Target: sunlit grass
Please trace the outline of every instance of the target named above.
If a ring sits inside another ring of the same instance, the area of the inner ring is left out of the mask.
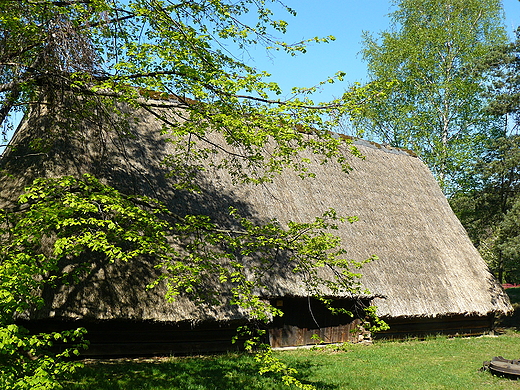
[[[347,345],[341,349],[328,348],[311,351],[301,350],[278,352],[278,356],[299,370],[299,377],[303,382],[313,384],[319,389],[329,390],[344,389],[476,389],[512,390],[520,388],[520,381],[494,377],[488,372],[480,372],[483,361],[498,355],[511,359],[520,357],[520,335],[512,332],[498,337],[452,338],[439,337],[422,341],[414,340],[390,342],[377,342],[372,345]],[[86,364],[85,368],[75,376],[74,383],[67,383],[65,389],[124,389],[128,390],[141,389],[223,390],[236,389],[245,390],[286,389],[272,377],[258,375],[253,359],[249,355],[227,354],[219,356],[192,358],[170,358],[156,361],[107,363],[103,362]]]
[[[319,364],[315,369],[310,371],[307,379],[311,381],[325,378],[330,389],[482,389],[520,389],[520,382],[494,377],[487,372],[479,372],[484,360],[489,360],[494,356],[503,355],[512,359],[520,355],[520,338],[515,335],[511,336],[471,338],[439,338],[422,341],[413,340],[401,342],[381,342],[370,346],[356,345],[348,346],[347,351],[335,354],[322,352],[319,358],[311,358]],[[304,355],[299,358],[309,358]],[[291,356],[292,360],[297,356]]]

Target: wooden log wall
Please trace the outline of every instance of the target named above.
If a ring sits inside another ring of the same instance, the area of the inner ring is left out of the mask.
[[[375,334],[373,338],[380,339],[402,339],[408,337],[423,337],[431,335],[468,336],[482,335],[492,330],[494,325],[494,315],[490,314],[487,316],[472,316],[456,315],[434,318],[384,318],[385,322],[390,326],[389,330]]]
[[[235,335],[238,324],[234,323],[219,324],[215,323],[193,326],[189,324],[174,324],[139,321],[101,321],[97,322],[81,321],[68,321],[46,320],[20,323],[34,333],[55,331],[85,327],[88,332],[86,338],[90,343],[89,348],[81,353],[81,357],[113,357],[190,355],[204,353],[214,353],[240,350],[243,346],[242,342],[232,343],[232,339]],[[64,346],[56,346],[62,349]]]
[[[270,302],[284,312],[283,317],[277,317],[269,327],[269,342],[272,347],[285,347],[309,345],[317,344],[321,342],[326,343],[357,342],[360,333],[358,329],[361,323],[360,319],[346,314],[332,314],[328,308],[318,300],[306,298],[278,298]],[[355,313],[357,309],[352,301],[344,300],[338,300],[332,305],[337,308],[343,308]]]
[[[86,339],[90,341],[90,348],[82,353],[82,357],[115,357],[188,355],[243,350],[243,340],[233,344],[232,339],[236,334],[236,328],[244,323],[233,322],[225,323],[180,324],[137,321],[62,321],[53,319],[27,322],[20,322],[33,333],[57,331],[85,327],[88,331]],[[268,341],[272,347],[287,347],[317,344],[321,341],[325,343],[358,342],[361,333],[357,332],[360,319],[342,315],[333,315],[325,308],[312,301],[310,312],[308,299],[286,298],[281,302],[273,302],[284,310],[284,316],[276,319],[267,328]],[[390,330],[373,335],[374,338],[387,339],[400,339],[408,337],[423,337],[440,334],[455,335],[480,335],[492,329],[495,316],[482,317],[457,315],[440,318],[409,318],[385,319],[390,326]],[[58,351],[64,347],[57,345]]]
[[[300,328],[296,326],[286,325],[281,328],[273,328],[269,329],[269,342],[272,348],[310,345],[322,343],[330,343],[357,342],[359,335],[358,327],[360,320],[355,320],[348,324],[330,327],[316,328]],[[312,337],[317,335],[317,339]]]

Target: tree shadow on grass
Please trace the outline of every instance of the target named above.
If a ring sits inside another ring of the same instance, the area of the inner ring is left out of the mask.
[[[141,362],[129,361],[109,362],[105,361],[89,362],[68,381],[64,385],[64,389],[69,390],[85,389],[100,390],[138,390],[228,390],[232,389],[249,390],[276,390],[288,389],[279,378],[272,375],[260,375],[256,364],[251,356],[240,354],[229,354],[218,356],[190,358],[175,358]],[[319,370],[319,365],[309,360],[303,360],[290,365],[298,370],[297,378],[304,383],[310,384],[319,389],[328,390],[336,390],[337,386],[321,381],[308,381],[314,371]]]

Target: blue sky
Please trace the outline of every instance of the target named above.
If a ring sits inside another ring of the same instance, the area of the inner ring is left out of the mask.
[[[291,57],[280,52],[270,59],[261,48],[249,53],[255,58],[249,64],[272,74],[272,81],[279,83],[288,94],[292,87],[309,87],[314,85],[339,71],[343,71],[347,73],[344,83],[330,84],[319,94],[313,97],[315,101],[325,101],[340,96],[347,87],[354,82],[367,81],[366,66],[359,53],[361,49],[362,31],[375,33],[389,29],[389,14],[392,10],[390,0],[283,0],[285,4],[297,11],[297,16],[293,17],[283,12],[276,17],[289,22],[288,34],[279,36],[288,42],[297,41],[303,38],[332,35],[336,36],[336,41],[326,44],[319,44],[309,47],[307,53],[296,57]],[[512,38],[512,32],[520,23],[520,0],[502,0],[506,18],[506,28]]]

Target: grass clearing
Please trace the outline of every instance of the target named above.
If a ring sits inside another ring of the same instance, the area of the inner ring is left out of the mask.
[[[310,383],[323,390],[358,389],[374,390],[379,389],[480,389],[509,390],[520,389],[520,381],[492,376],[489,372],[480,372],[483,361],[499,355],[511,359],[520,357],[520,334],[510,332],[497,337],[453,338],[439,337],[426,340],[388,341],[378,341],[371,345],[347,345],[340,349],[328,348],[313,350],[300,350],[276,352],[283,360],[299,370],[299,378],[305,383]],[[74,378],[73,382],[64,385],[67,390],[87,389],[100,390],[137,390],[227,390],[231,389],[250,390],[262,390],[287,389],[272,377],[259,375],[252,357],[245,354],[226,354],[212,357],[177,357],[161,359],[147,359],[139,361],[109,361],[89,362]]]

